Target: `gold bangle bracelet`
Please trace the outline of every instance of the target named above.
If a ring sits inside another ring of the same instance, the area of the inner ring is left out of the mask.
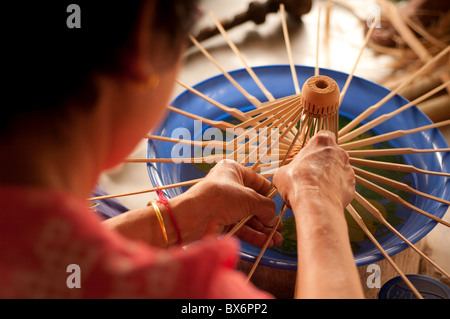
[[[168,239],[166,230],[161,212],[159,208],[156,203],[152,201],[151,204],[154,210],[159,222],[162,232],[164,238],[165,246],[169,245],[168,244]]]

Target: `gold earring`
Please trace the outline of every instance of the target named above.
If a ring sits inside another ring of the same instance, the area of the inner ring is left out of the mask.
[[[160,80],[158,75],[154,74],[150,75],[146,82],[146,86],[145,84],[147,90],[151,90],[157,88],[159,84]]]
[[[140,80],[135,82],[135,83],[141,92],[145,93],[158,87],[159,83],[159,76],[155,74],[151,74],[147,79],[148,80]]]

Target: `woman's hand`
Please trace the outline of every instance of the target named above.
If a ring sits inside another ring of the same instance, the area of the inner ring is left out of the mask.
[[[298,260],[297,285],[296,298],[363,298],[364,296],[360,280],[354,260],[348,235],[348,229],[344,213],[344,209],[353,198],[355,190],[355,183],[353,170],[349,164],[348,154],[336,144],[334,133],[323,131],[315,135],[288,165],[281,167],[274,176],[274,184],[283,198],[292,208],[296,221]]]
[[[334,134],[328,131],[319,131],[308,143],[294,158],[292,162],[280,168],[274,176],[273,182],[280,194],[287,204],[291,206],[306,197],[318,197],[323,201],[329,201],[338,207],[345,208],[353,198],[355,190],[355,184],[354,173],[349,163],[349,158],[347,153],[336,144],[335,138]]]
[[[275,203],[265,195],[271,185],[267,180],[250,169],[246,168],[231,160],[224,160],[215,165],[204,180],[190,188],[187,192],[169,201],[170,206],[175,213],[183,233],[184,240],[188,242],[201,238],[205,234],[213,232],[217,234],[232,227],[237,222],[250,215],[255,216],[236,233],[239,238],[253,245],[262,247],[276,222]],[[282,239],[280,232],[276,232],[268,247],[281,245]]]

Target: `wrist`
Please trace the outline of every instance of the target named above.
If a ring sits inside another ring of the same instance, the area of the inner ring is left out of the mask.
[[[329,241],[334,241],[339,239],[339,243],[348,241],[348,228],[344,213],[342,206],[333,201],[327,200],[321,196],[308,192],[303,199],[296,202],[292,208],[296,220],[297,238],[299,242],[308,242],[312,245],[314,241],[318,247],[325,243],[329,245]]]
[[[310,213],[310,214],[314,214],[318,211],[323,211],[324,214],[335,215],[343,215],[344,208],[341,201],[337,198],[333,197],[317,187],[312,186],[310,187],[305,187],[300,190],[296,191],[294,195],[289,199],[289,203],[295,215],[301,214],[302,215]]]
[[[162,193],[159,194],[159,199],[157,203],[164,206],[166,213],[165,215],[168,216],[170,221],[168,222],[172,227],[175,232],[177,240],[178,245],[182,246],[183,242],[183,239],[179,225],[177,219],[172,211],[169,201],[164,197]]]
[[[204,224],[203,220],[205,216],[199,214],[200,209],[197,202],[196,198],[192,196],[188,192],[168,200],[168,204],[174,217],[177,221],[179,228],[180,235],[184,244],[192,242],[201,238],[204,232],[202,227]]]

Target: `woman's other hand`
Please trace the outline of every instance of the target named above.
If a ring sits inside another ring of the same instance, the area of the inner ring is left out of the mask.
[[[223,160],[215,165],[204,180],[190,188],[187,192],[171,200],[170,204],[180,220],[180,227],[191,230],[188,235],[185,231],[186,241],[192,241],[209,233],[218,233],[228,230],[239,221],[250,215],[255,216],[235,234],[241,239],[253,245],[261,247],[266,241],[268,235],[276,224],[275,205],[273,201],[265,196],[270,186],[270,182],[250,169],[243,166],[232,160]],[[276,231],[268,247],[281,245],[282,235]]]
[[[334,134],[328,131],[319,131],[308,143],[294,158],[292,162],[280,168],[274,176],[274,184],[285,201],[291,206],[302,200],[302,197],[319,197],[323,201],[329,201],[343,210],[350,202],[354,196],[355,186],[354,172],[349,164],[349,158],[347,153],[341,148],[336,143]]]

